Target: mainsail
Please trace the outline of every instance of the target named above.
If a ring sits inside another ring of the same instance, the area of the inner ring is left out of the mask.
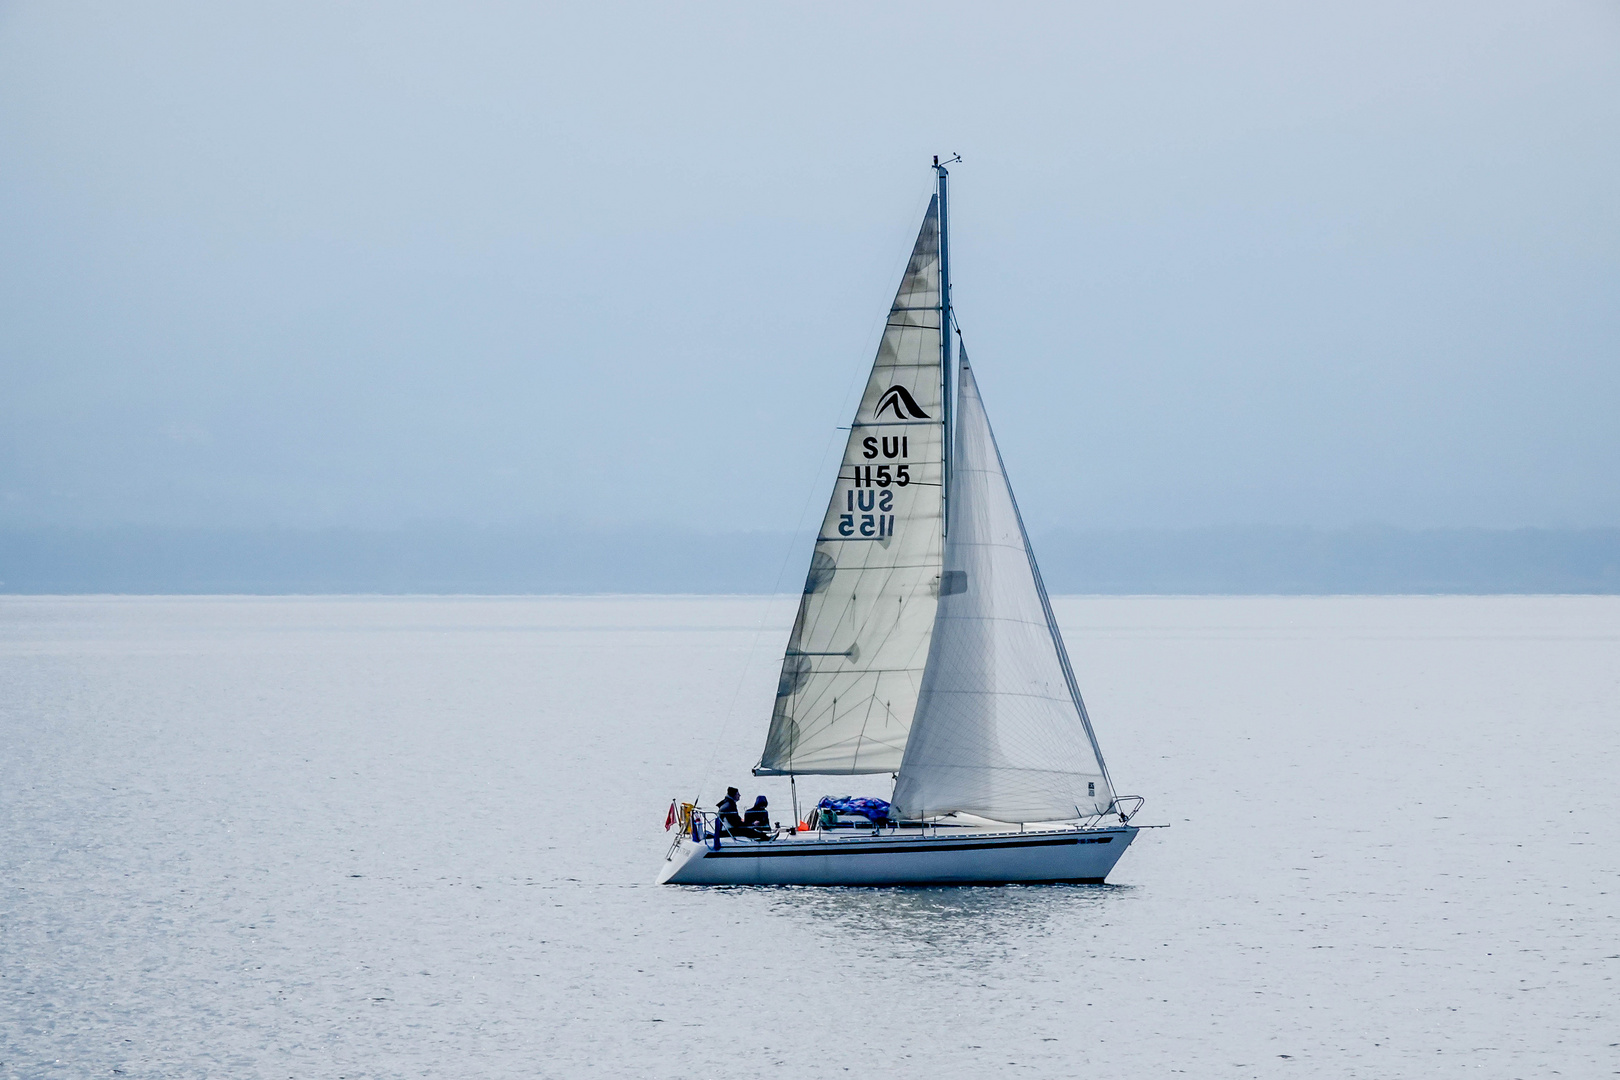
[[[899,768],[921,685],[936,611],[942,557],[943,395],[941,356],[941,261],[939,199],[932,199],[890,314],[865,391],[853,422],[839,474],[817,541],[781,672],[771,725],[757,775],[793,773],[848,774],[892,772]]]
[[[960,363],[948,538],[945,546],[938,612],[921,693],[893,798],[896,809],[905,818],[918,819],[959,811],[1007,822],[1058,821],[1107,811],[1113,795],[972,373],[964,351]]]

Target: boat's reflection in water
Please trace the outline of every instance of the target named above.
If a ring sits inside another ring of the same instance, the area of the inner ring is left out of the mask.
[[[925,964],[932,960],[959,970],[965,963],[998,961],[1010,952],[1052,933],[1057,926],[1067,936],[1079,925],[1100,923],[1139,892],[1134,886],[1053,884],[959,887],[838,888],[788,887],[769,889],[767,909],[771,917],[793,921],[801,930],[808,923],[865,952]]]

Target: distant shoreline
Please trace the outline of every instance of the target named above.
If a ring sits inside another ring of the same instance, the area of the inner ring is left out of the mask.
[[[792,594],[798,590],[812,539],[779,533],[708,534],[656,528],[570,532],[516,528],[431,526],[393,530],[191,529],[127,526],[102,528],[0,528],[0,593],[16,595],[724,595]],[[1510,595],[1620,593],[1620,529],[1458,529],[1213,527],[1204,529],[1051,531],[1033,537],[1045,580],[1053,593],[1076,595]]]

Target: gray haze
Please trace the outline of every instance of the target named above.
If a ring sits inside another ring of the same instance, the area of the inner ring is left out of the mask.
[[[392,528],[412,524],[792,532],[825,497],[832,456],[931,185],[929,154],[960,150],[954,197],[956,301],[1026,514],[1037,529],[1620,526],[1620,306],[1620,17],[1611,3],[1455,4],[1296,4],[756,6],[302,5],[6,5],[0,25],[0,522],[12,528]]]

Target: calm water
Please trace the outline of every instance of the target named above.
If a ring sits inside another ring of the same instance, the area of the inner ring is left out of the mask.
[[[1112,769],[1123,789],[1148,796],[1145,831],[1105,886],[889,891],[685,890],[650,885],[668,840],[660,828],[670,796],[735,784],[785,807],[785,788],[751,781],[791,606],[753,599],[9,599],[0,605],[0,1075],[84,1077],[1061,1076],[1590,1077],[1620,1074],[1620,598],[1073,598],[1057,604]],[[884,792],[887,786],[834,781],[804,793]]]

